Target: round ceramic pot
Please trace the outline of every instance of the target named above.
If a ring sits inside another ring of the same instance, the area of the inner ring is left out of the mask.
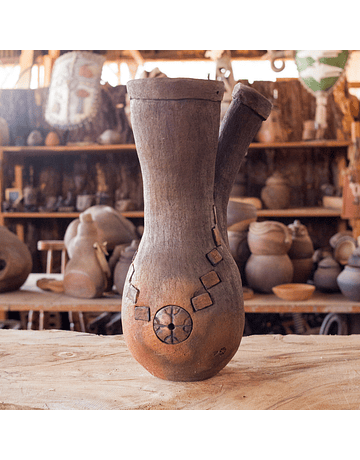
[[[339,291],[339,287],[337,282],[337,278],[341,271],[340,265],[331,257],[326,257],[318,263],[318,267],[314,274],[314,283],[317,289],[321,291],[328,292],[335,292]]]
[[[288,254],[276,255],[261,255],[251,254],[245,266],[245,275],[249,287],[256,291],[267,293],[272,293],[272,288],[278,285],[283,284],[291,283],[293,279],[293,266]]]
[[[337,283],[343,295],[353,301],[360,302],[360,267],[356,267],[348,265],[347,264],[337,278]]]
[[[251,222],[255,222],[257,217],[257,212],[256,207],[251,204],[229,200],[227,208],[227,224],[229,229],[233,230],[233,227],[236,226],[236,231],[242,231],[247,230]]]
[[[25,282],[32,269],[32,259],[31,254],[27,246],[12,232],[5,227],[0,226],[0,293],[19,289]]]
[[[268,209],[284,209],[288,208],[290,204],[291,194],[291,189],[287,182],[281,174],[276,172],[267,179],[265,186],[261,191],[261,198],[263,202]]]
[[[249,225],[248,242],[251,253],[258,255],[276,255],[287,254],[291,246],[292,242],[290,232],[286,225],[280,222],[272,221],[265,221],[261,222],[254,222]]]

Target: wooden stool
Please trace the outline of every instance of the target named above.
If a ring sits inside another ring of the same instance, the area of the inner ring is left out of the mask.
[[[65,273],[65,267],[68,260],[68,257],[64,241],[60,240],[39,240],[37,244],[37,249],[40,251],[47,251],[46,272],[48,274],[53,273],[53,255],[54,251],[61,251],[61,273]],[[39,311],[39,330],[43,330],[44,326],[44,311]],[[78,312],[81,331],[86,333],[83,314],[82,312]],[[73,317],[73,312],[69,310],[68,314],[70,326],[70,330],[74,331],[75,327]],[[33,315],[33,311],[29,311],[27,327],[28,330],[32,329]]]

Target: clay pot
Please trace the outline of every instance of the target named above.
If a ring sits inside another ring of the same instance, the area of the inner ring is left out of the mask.
[[[264,143],[279,142],[286,142],[288,137],[287,131],[284,128],[281,119],[281,113],[280,109],[273,105],[273,110],[268,118],[262,125],[259,131],[257,136],[257,140]]]
[[[252,254],[261,255],[276,255],[287,254],[292,244],[291,233],[287,226],[280,222],[272,221],[265,221],[261,222],[254,222],[249,225],[248,240],[249,247]]]
[[[123,251],[122,251],[118,261],[115,266],[113,278],[116,289],[119,294],[122,295],[125,282],[128,271],[134,256],[138,248],[139,244],[139,240],[133,240],[130,246],[129,246]]]
[[[351,300],[356,301],[360,301],[360,248],[357,248],[348,259],[348,264],[344,268],[337,278],[337,282],[342,294]]]
[[[295,220],[293,224],[287,225],[291,233],[292,243],[288,253],[294,267],[294,272],[293,283],[306,283],[311,275],[313,267],[313,259],[314,249],[312,241],[305,226],[301,224],[300,220]]]
[[[244,285],[245,277],[245,266],[247,261],[251,254],[248,244],[248,231],[242,231],[241,232],[235,231],[230,231],[229,229],[228,234],[229,246],[230,252],[234,259],[239,269],[242,281]]]
[[[127,243],[129,244],[138,237],[134,224],[129,220],[124,217],[112,207],[104,205],[95,205],[85,210],[83,214],[90,214],[92,217],[98,228],[99,236],[99,241],[107,243],[107,250],[111,251],[118,245]],[[72,258],[74,240],[73,240],[77,233],[77,231],[80,221],[79,219],[75,219],[70,223],[65,232],[64,241],[69,257]]]
[[[108,286],[108,280],[111,276],[105,255],[106,251],[103,242],[100,240],[97,227],[92,218],[91,214],[80,214],[80,221],[74,241],[72,256],[65,268],[63,285],[65,294],[75,297],[86,298],[95,298],[101,296]]]
[[[276,172],[266,180],[266,185],[261,191],[261,198],[263,202],[268,209],[285,209],[289,207],[291,198],[291,189],[288,183],[280,172]]]
[[[256,207],[251,204],[247,203],[238,202],[229,200],[227,211],[227,218],[228,230],[237,231],[241,232],[247,230],[251,222],[255,222],[257,218],[257,212]]]
[[[122,306],[122,322],[125,341],[134,358],[155,376],[174,381],[195,381],[212,377],[228,363],[237,351],[243,334],[244,320],[243,298],[239,272],[228,245],[226,212],[231,189],[243,158],[263,119],[268,116],[270,105],[265,98],[244,85],[236,85],[233,94],[233,100],[224,118],[218,140],[218,129],[220,121],[220,105],[224,90],[223,82],[208,80],[158,78],[131,80],[127,85],[130,101],[132,126],[143,178],[144,198],[144,232],[135,258],[130,267],[123,291]]]
[[[278,285],[289,283],[291,283],[293,279],[293,265],[288,255],[287,254],[273,255],[263,255],[251,254],[245,266],[245,274],[247,282],[250,288],[256,291],[266,293],[272,293],[272,288]]]
[[[314,274],[314,283],[317,289],[321,291],[328,292],[335,292],[339,291],[339,287],[337,283],[337,278],[341,271],[340,265],[331,257],[326,257],[319,262],[318,267]]]
[[[0,226],[0,292],[5,292],[19,289],[25,282],[32,269],[32,259],[31,254],[27,246],[13,233],[5,227]]]
[[[351,231],[346,231],[344,232],[339,232],[332,236],[329,241],[330,244],[333,249],[333,252],[335,260],[342,265],[346,265],[350,257],[356,249],[356,241],[353,237]]]
[[[56,132],[52,131],[48,133],[45,139],[45,145],[48,146],[56,146],[60,144],[60,140],[58,135]]]
[[[43,144],[43,137],[40,131],[36,130],[33,130],[29,135],[27,139],[27,145],[30,146],[39,146]]]

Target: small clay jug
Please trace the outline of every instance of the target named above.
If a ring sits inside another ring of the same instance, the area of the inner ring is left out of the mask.
[[[337,277],[337,283],[343,295],[353,301],[360,302],[360,248],[356,248],[348,260],[348,263]]]
[[[308,233],[306,226],[302,224],[299,220],[295,220],[292,224],[288,225],[291,233],[292,241],[288,254],[293,264],[294,269],[293,282],[296,283],[306,283],[312,273],[313,265],[313,259],[314,249],[312,241]]]
[[[314,274],[314,283],[317,289],[324,292],[335,292],[339,291],[339,287],[337,282],[337,278],[341,271],[340,264],[331,257],[327,256],[319,262],[318,267]]]
[[[105,256],[106,252],[105,246],[98,233],[98,229],[96,224],[93,220],[91,214],[82,214],[80,216],[80,221],[74,241],[72,256],[65,268],[63,285],[65,294],[75,297],[86,298],[93,298],[100,297],[108,287],[108,281],[111,277],[110,270]]]
[[[261,191],[261,198],[263,202],[268,209],[285,209],[289,207],[291,198],[291,189],[288,182],[280,172],[276,171],[275,173],[266,180],[265,187]]]
[[[0,226],[0,292],[5,292],[19,289],[25,282],[32,269],[32,259],[31,254],[26,244],[19,240],[17,236],[5,227]]]

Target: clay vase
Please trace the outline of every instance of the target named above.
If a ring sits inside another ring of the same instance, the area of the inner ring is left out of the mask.
[[[127,274],[132,261],[137,250],[139,245],[139,240],[133,240],[131,244],[122,251],[118,261],[117,262],[114,269],[113,280],[117,291],[121,296],[124,287]]]
[[[343,295],[353,301],[360,302],[360,248],[357,248],[352,254],[349,259],[348,263],[337,277],[337,283]]]
[[[80,221],[74,243],[72,256],[65,268],[63,284],[65,294],[75,297],[86,298],[93,298],[100,297],[108,287],[108,281],[111,277],[110,270],[105,256],[106,252],[105,246],[99,235],[97,226],[93,220],[91,214],[86,214],[82,213],[80,216]]]
[[[265,187],[261,191],[261,198],[263,202],[268,209],[286,209],[289,207],[291,198],[291,190],[289,185],[281,173],[276,172],[266,180]]]
[[[127,85],[130,101],[132,127],[143,177],[144,197],[144,232],[136,255],[130,267],[124,287],[122,301],[122,322],[125,341],[134,358],[155,376],[172,381],[198,381],[214,376],[232,359],[240,344],[244,326],[243,296],[239,271],[228,249],[226,212],[231,189],[241,162],[249,145],[264,119],[268,116],[271,106],[265,98],[255,91],[242,85],[235,87],[231,104],[221,126],[219,140],[220,105],[224,90],[223,82],[208,80],[158,78],[132,80]]]
[[[248,242],[251,253],[245,267],[245,274],[247,282],[250,288],[256,291],[266,293],[272,293],[272,288],[280,284],[291,283],[293,278],[293,266],[288,253],[292,243],[290,231],[283,223],[274,221],[252,222],[249,227],[248,238]]]
[[[112,207],[104,205],[95,205],[87,209],[81,214],[90,214],[92,218],[97,225],[100,240],[107,243],[106,247],[108,251],[112,251],[117,245],[124,244],[131,244],[132,240],[137,239],[138,235],[134,224],[129,220],[124,217]],[[80,222],[79,218],[73,220],[67,227],[64,237],[64,242],[69,256],[71,259],[73,252],[74,239],[77,234],[78,228]]]
[[[313,267],[313,259],[314,249],[313,244],[306,227],[299,220],[295,220],[293,224],[287,225],[291,232],[292,242],[288,254],[293,264],[294,272],[292,283],[306,283],[311,275]]]
[[[319,262],[317,270],[315,271],[313,280],[315,285],[318,290],[325,292],[335,292],[339,291],[339,287],[337,283],[337,278],[341,271],[341,268],[338,262],[333,259],[333,258],[328,256],[323,259]]]
[[[5,292],[17,290],[23,285],[32,269],[32,259],[31,254],[27,246],[13,233],[5,227],[0,226],[0,292]]]

